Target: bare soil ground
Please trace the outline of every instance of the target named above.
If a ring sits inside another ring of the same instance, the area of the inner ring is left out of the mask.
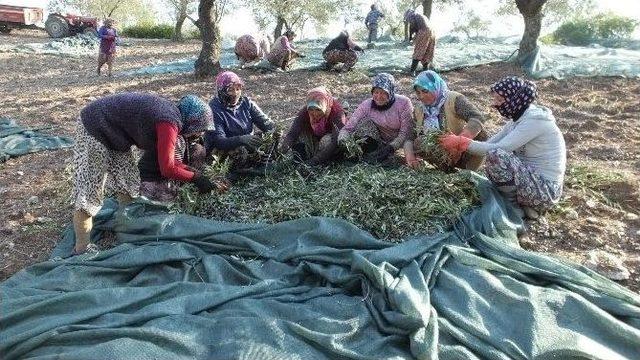
[[[640,179],[640,79],[602,77],[536,81],[541,95],[540,103],[552,109],[565,136],[568,148],[568,169],[563,199],[558,209],[546,215],[543,221],[528,222],[528,235],[521,240],[523,248],[583,263],[589,250],[600,249],[619,257],[631,272],[631,279],[620,282],[638,293],[640,286],[640,197],[638,186]],[[136,77],[117,76],[117,72],[142,67],[162,60],[174,60],[198,54],[199,42],[173,43],[167,41],[131,40],[130,45],[119,49],[114,78],[98,77],[95,73],[96,59],[10,53],[0,53],[0,88],[1,100],[0,115],[16,119],[22,126],[33,127],[50,126],[51,133],[72,136],[79,112],[88,102],[105,95],[125,91],[153,92],[175,100],[188,92],[209,99],[214,93],[213,79],[198,82],[189,73]],[[70,182],[71,149],[25,155],[0,164],[0,280],[5,279],[26,266],[45,259],[60,238],[61,232],[71,219]],[[307,89],[323,84],[328,86],[338,97],[354,106],[369,95],[369,78],[357,70],[346,74],[297,71],[289,73],[260,74],[249,71],[238,71],[247,83],[246,93],[253,98],[275,119],[281,121],[292,116],[302,104]],[[490,133],[500,127],[502,121],[489,107],[488,85],[506,75],[522,75],[521,69],[508,64],[495,64],[445,73],[450,88],[466,94],[485,112]],[[16,31],[7,36],[0,36],[0,45],[49,41],[42,32]],[[401,93],[413,96],[408,75],[398,75]]]

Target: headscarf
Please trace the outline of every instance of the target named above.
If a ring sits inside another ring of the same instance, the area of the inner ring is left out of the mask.
[[[409,9],[405,11],[403,18],[405,22],[410,22],[411,20],[411,19],[415,13],[416,12],[412,9]]]
[[[391,74],[385,73],[379,73],[373,78],[372,83],[372,93],[375,88],[379,88],[385,91],[389,96],[389,102],[383,106],[379,106],[372,100],[372,108],[383,111],[388,109],[392,106],[395,101],[395,78]]]
[[[439,129],[439,116],[443,106],[446,101],[449,90],[445,81],[435,72],[431,70],[423,71],[416,77],[413,84],[414,88],[419,88],[436,94],[436,98],[433,105],[422,104],[424,111],[425,118],[424,119],[423,125],[425,129]]]
[[[235,73],[231,71],[224,71],[217,76],[215,81],[218,95],[218,97],[224,106],[231,106],[235,105],[234,100],[238,101],[228,94],[229,87],[234,84],[239,84],[244,87],[244,83],[240,77]]]
[[[310,124],[312,128],[313,132],[316,136],[322,136],[327,133],[327,128],[329,125],[328,117],[333,106],[334,100],[330,92],[323,85],[309,90],[307,97],[307,103],[306,108],[308,109],[315,108],[319,110],[324,114],[320,121],[314,122],[310,120]]]
[[[498,106],[494,106],[503,117],[509,118],[516,122],[529,106],[537,97],[537,87],[533,82],[519,78],[515,76],[506,77],[492,85],[490,90],[505,98],[505,102]]]
[[[214,127],[212,111],[208,104],[195,95],[186,95],[180,99],[177,106],[180,112],[183,125],[180,134],[189,134],[201,132],[208,130],[213,130]]]

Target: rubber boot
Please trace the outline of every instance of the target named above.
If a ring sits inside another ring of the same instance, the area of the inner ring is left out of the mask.
[[[86,251],[88,245],[90,241],[90,235],[93,223],[92,221],[92,217],[83,210],[76,210],[73,217],[74,233],[75,233],[76,241],[74,251],[75,254],[80,254]]]
[[[415,77],[416,75],[416,70],[419,63],[419,60],[412,60],[410,72],[411,76]]]

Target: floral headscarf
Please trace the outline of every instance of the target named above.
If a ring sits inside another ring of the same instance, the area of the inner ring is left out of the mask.
[[[231,71],[224,71],[217,76],[215,81],[217,90],[217,93],[220,100],[225,106],[230,106],[234,105],[237,100],[230,96],[229,97],[228,91],[229,87],[233,84],[239,84],[244,87],[244,81],[235,73]]]
[[[190,134],[202,132],[208,130],[213,130],[214,127],[212,111],[208,104],[195,95],[186,95],[180,99],[177,106],[180,112],[183,124],[180,134]]]
[[[529,106],[537,97],[537,87],[533,82],[519,78],[515,76],[506,77],[492,85],[490,90],[505,98],[506,101],[502,104],[495,107],[502,116],[511,119],[516,122]]]
[[[395,78],[391,74],[385,73],[379,73],[373,78],[372,83],[372,93],[375,88],[379,88],[385,91],[389,96],[389,101],[386,105],[382,106],[378,106],[372,100],[372,107],[379,110],[385,110],[391,107],[395,101]]]
[[[414,81],[414,89],[419,88],[436,94],[436,98],[433,105],[422,104],[425,116],[423,124],[425,129],[439,129],[439,116],[443,106],[446,101],[449,90],[445,81],[435,72],[431,70],[420,72]]]
[[[323,113],[323,117],[318,121],[309,121],[313,131],[316,136],[322,136],[327,133],[327,129],[329,125],[328,117],[333,106],[334,99],[329,91],[323,86],[317,87],[310,90],[307,95],[307,109],[315,108],[319,110]]]

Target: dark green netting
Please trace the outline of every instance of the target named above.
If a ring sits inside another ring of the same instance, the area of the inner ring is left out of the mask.
[[[640,296],[581,266],[518,248],[516,233],[523,225],[511,207],[506,205],[486,179],[477,178],[483,205],[462,218],[450,232],[409,239],[399,245],[382,242],[344,221],[326,218],[308,218],[270,225],[224,223],[185,215],[170,215],[151,203],[135,203],[120,211],[109,201],[96,219],[97,230],[112,230],[122,244],[110,250],[65,259],[74,243],[70,230],[50,260],[25,269],[0,285],[2,299],[0,351],[3,359],[463,359],[637,359],[640,352]]]
[[[4,118],[0,118],[0,163],[5,161],[12,157],[16,157],[24,154],[36,152],[44,150],[52,150],[71,146],[73,142],[70,138],[48,135],[37,129],[32,129],[24,128],[17,124],[14,119]]]

